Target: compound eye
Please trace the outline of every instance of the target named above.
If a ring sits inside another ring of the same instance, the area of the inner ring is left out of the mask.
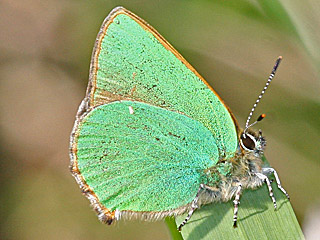
[[[249,134],[241,134],[241,138],[240,141],[243,148],[249,151],[253,151],[254,150],[256,146],[256,142],[253,136]]]

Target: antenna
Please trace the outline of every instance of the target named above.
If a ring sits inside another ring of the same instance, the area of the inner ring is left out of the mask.
[[[263,89],[257,99],[250,112],[246,122],[244,133],[245,134],[248,128],[256,124],[257,122],[262,120],[265,116],[265,114],[260,115],[258,119],[253,123],[250,126],[249,123],[252,117],[254,111],[261,99],[264,94],[269,86],[272,80],[275,75],[275,73],[279,65],[281,60],[282,60],[282,56],[279,56],[275,63],[275,64],[269,77]]]

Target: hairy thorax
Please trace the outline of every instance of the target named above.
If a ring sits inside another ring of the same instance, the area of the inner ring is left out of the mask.
[[[262,172],[263,161],[262,159],[265,146],[265,140],[259,133],[249,132],[254,136],[261,147],[256,151],[250,151],[239,147],[233,158],[227,159],[221,159],[216,165],[205,170],[202,175],[202,182],[206,185],[206,189],[201,194],[199,200],[199,204],[206,204],[211,202],[228,201],[234,196],[238,186],[241,184],[244,189],[254,189],[261,186],[264,182],[255,174]]]

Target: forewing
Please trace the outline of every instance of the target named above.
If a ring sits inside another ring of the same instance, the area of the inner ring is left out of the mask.
[[[221,156],[232,156],[237,149],[237,136],[235,123],[230,113],[224,103],[206,83],[203,79],[179,53],[158,33],[150,26],[134,14],[122,8],[117,8],[108,16],[102,26],[95,45],[91,65],[90,81],[86,98],[90,108],[118,100],[133,100],[148,103],[165,109],[182,113],[200,122],[211,131],[216,141]]]

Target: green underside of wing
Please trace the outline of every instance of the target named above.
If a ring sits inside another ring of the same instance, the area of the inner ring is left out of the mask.
[[[152,211],[163,211],[175,209],[190,203],[197,193],[204,169],[214,166],[219,159],[219,153],[216,145],[216,141],[211,132],[200,123],[182,114],[170,111],[142,103],[127,101],[123,101],[99,106],[93,110],[83,119],[78,128],[77,149],[77,157],[79,170],[86,182],[93,190],[103,205],[111,210]],[[130,115],[129,106],[133,109],[134,113]]]
[[[200,122],[209,129],[215,138],[221,156],[231,157],[236,150],[238,142],[235,126],[230,114],[227,109],[216,95],[207,87],[203,81],[169,50],[165,48],[151,32],[145,29],[133,19],[128,16],[123,14],[119,14],[108,27],[105,35],[102,40],[100,52],[98,59],[98,66],[96,86],[97,88],[94,95],[94,99],[101,102],[105,99],[110,100],[110,96],[117,100],[117,96],[132,99],[174,111],[181,112],[190,117]]]

